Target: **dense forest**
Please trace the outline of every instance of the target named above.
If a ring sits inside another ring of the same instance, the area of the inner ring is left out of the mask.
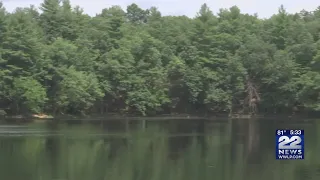
[[[103,9],[101,13],[93,17],[86,15],[80,7],[71,8],[69,0],[44,0],[39,10],[33,6],[29,8],[17,8],[12,14],[6,11],[4,5],[0,2],[0,109],[8,114],[35,113],[70,114],[119,113],[147,115],[166,113],[246,113],[250,112],[263,113],[286,113],[294,111],[307,112],[316,112],[320,110],[320,6],[311,12],[304,11],[294,14],[287,13],[284,7],[280,7],[278,13],[267,19],[259,19],[257,15],[242,14],[236,6],[213,13],[206,4],[201,5],[195,18],[184,16],[164,16],[154,7],[143,9],[135,4],[129,5],[126,10],[118,6]]]

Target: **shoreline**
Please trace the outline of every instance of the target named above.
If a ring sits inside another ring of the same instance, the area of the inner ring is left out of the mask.
[[[297,114],[294,115],[290,114],[260,114],[254,115],[238,114],[234,114],[230,116],[227,114],[218,114],[209,116],[199,115],[177,114],[168,114],[153,116],[135,116],[115,114],[106,114],[104,115],[79,116],[65,115],[61,115],[53,117],[49,115],[44,118],[34,116],[26,115],[22,115],[8,116],[0,117],[0,121],[15,122],[13,121],[20,122],[36,122],[63,121],[105,121],[124,120],[137,121],[141,120],[156,121],[180,120],[215,120],[236,119],[273,119],[277,118],[288,119],[316,119],[320,117],[315,115]]]

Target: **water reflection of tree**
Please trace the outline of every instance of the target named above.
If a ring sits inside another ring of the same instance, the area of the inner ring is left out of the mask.
[[[149,126],[146,130],[130,136],[130,142],[124,144],[132,150],[128,151],[120,151],[116,158],[110,158],[110,146],[119,150],[122,141],[100,138],[89,139],[86,135],[89,131],[85,131],[80,128],[81,138],[73,139],[62,137],[58,140],[46,137],[7,139],[0,138],[0,179],[46,180],[56,178],[73,180],[96,179],[105,179],[134,179],[133,175],[145,180],[150,175],[154,175],[156,179],[167,179],[178,180],[182,179],[187,180],[199,179],[206,180],[216,179],[223,180],[269,180],[273,179],[294,180],[319,180],[320,160],[318,153],[320,149],[320,143],[316,140],[320,138],[320,121],[315,124],[299,124],[289,123],[292,128],[306,128],[306,159],[302,161],[276,161],[274,153],[274,129],[289,125],[256,120],[238,120],[214,121],[206,122],[205,129],[206,147],[205,159],[201,154],[199,140],[190,150],[188,146],[184,148],[177,164],[173,164],[173,159],[166,159],[167,149],[166,140],[156,137],[156,131]],[[191,145],[190,136],[184,139],[178,138],[171,141],[169,146],[179,143]],[[196,124],[184,127],[191,127]],[[56,162],[52,163],[53,158]]]
[[[246,134],[247,144],[247,153],[246,157],[248,158],[249,163],[255,163],[260,160],[261,155],[260,154],[260,133],[259,124],[257,123],[257,119],[252,119],[254,118],[247,120],[247,136]]]
[[[45,149],[46,157],[48,157],[49,165],[50,163],[49,167],[51,167],[51,172],[54,178],[56,177],[54,177],[58,172],[57,166],[58,164],[58,158],[59,154],[58,154],[61,147],[60,146],[60,138],[56,136],[52,135],[48,135],[45,139]],[[47,128],[50,134],[57,131],[58,129],[58,124],[56,123],[49,123],[46,128]]]

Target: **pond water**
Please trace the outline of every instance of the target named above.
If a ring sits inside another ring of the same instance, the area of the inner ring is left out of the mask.
[[[267,180],[320,180],[320,119],[301,119],[297,120],[277,118],[264,119],[169,119],[131,120],[117,119],[105,121],[77,121],[73,120],[56,123],[44,123],[12,124],[4,123],[0,124],[0,180],[171,180]],[[282,129],[305,129],[305,160],[275,160],[275,130]]]

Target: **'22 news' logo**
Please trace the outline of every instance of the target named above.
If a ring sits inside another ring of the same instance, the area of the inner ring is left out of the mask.
[[[276,133],[276,159],[281,159],[285,160],[290,159],[304,159],[304,130],[277,130]]]

